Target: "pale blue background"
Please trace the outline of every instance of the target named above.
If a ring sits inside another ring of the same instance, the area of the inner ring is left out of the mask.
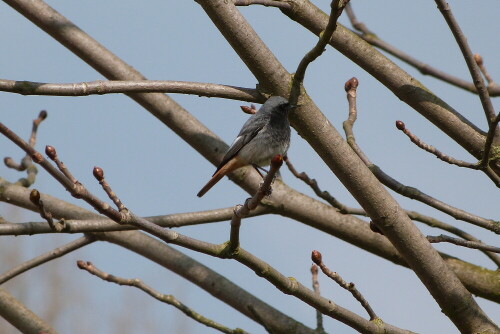
[[[91,173],[93,165],[101,166],[115,191],[129,208],[139,215],[156,215],[232,206],[243,202],[247,195],[225,178],[201,200],[194,195],[213,172],[213,167],[167,128],[129,98],[119,95],[80,97],[37,97],[0,93],[0,120],[25,137],[29,134],[31,123],[41,109],[47,109],[50,115],[39,131],[37,148],[41,150],[48,144],[55,146],[61,159],[90,190],[106,199]],[[226,325],[257,333],[265,332],[261,327],[190,283],[136,255],[110,244],[100,242],[10,281],[6,288],[42,316],[55,291],[63,298],[54,327],[61,333],[95,332],[100,333],[212,333],[216,332],[187,318],[177,310],[161,304],[135,289],[109,284],[78,270],[74,264],[75,259],[89,260],[105,271],[126,277],[138,277],[164,293],[171,293],[202,314]],[[329,47],[308,70],[305,83],[308,92],[338,130],[348,113],[343,84],[354,75],[359,79],[358,100],[359,117],[355,129],[358,143],[372,160],[392,176],[448,203],[488,218],[498,219],[499,191],[483,174],[446,164],[416,147],[394,127],[394,120],[401,119],[420,138],[457,158],[474,161],[471,156],[361,69]],[[48,1],[56,9],[150,79],[210,82],[249,87],[255,87],[255,80],[195,1],[67,1]],[[291,276],[310,286],[310,253],[314,248],[321,251],[327,264],[349,281],[354,281],[380,317],[388,323],[421,333],[457,333],[455,328],[412,272],[299,223],[279,217],[270,216],[245,220],[241,232],[242,246],[268,262],[287,276]],[[470,78],[467,69],[456,43],[433,1],[376,1],[359,0],[353,2],[357,16],[382,38],[421,60],[462,78]],[[61,83],[88,81],[104,78],[6,4],[0,3],[1,54],[0,78]],[[316,37],[286,17],[277,9],[254,6],[240,9],[289,72],[293,72],[302,57],[316,42]],[[480,53],[493,77],[500,81],[499,1],[487,0],[479,2],[459,1],[449,2],[474,52]],[[181,249],[282,311],[311,327],[315,326],[315,311],[297,299],[282,294],[250,270],[230,260],[219,260]],[[231,142],[247,115],[238,110],[242,102],[172,94],[173,98],[227,142]],[[294,133],[289,154],[297,169],[307,171],[320,185],[346,204],[356,206],[354,200],[308,145]],[[474,123],[485,130],[485,118],[478,97],[421,74],[401,63],[405,69]],[[1,270],[72,240],[78,236],[2,238],[0,247],[11,250],[10,262],[4,260]],[[498,246],[498,238],[494,235],[453,219],[414,201],[396,196],[405,208],[428,214],[465,229],[485,241]],[[227,241],[230,223],[223,223],[181,229],[181,233],[215,243]],[[320,275],[322,294],[365,317],[365,312],[351,295]],[[73,198],[42,170],[35,185],[38,190],[87,207],[84,203]],[[441,244],[435,247],[492,269],[491,263],[482,253]],[[0,204],[0,214],[14,221],[41,221],[38,216]],[[23,154],[12,144],[0,136],[0,155],[20,158]],[[354,333],[352,329],[328,317],[325,321],[326,330],[333,333]],[[500,306],[478,298],[481,307],[499,323]],[[313,195],[311,191],[283,168],[283,180],[301,191]],[[20,177],[19,173],[0,167],[0,175],[13,181]],[[329,1],[314,1],[325,11],[329,10]],[[424,234],[441,234],[422,226]],[[339,21],[348,24],[344,15]]]

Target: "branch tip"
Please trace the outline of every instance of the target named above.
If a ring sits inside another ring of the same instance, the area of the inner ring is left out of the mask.
[[[45,152],[48,157],[52,160],[55,160],[57,158],[57,154],[56,150],[53,146],[47,145],[45,149]]]
[[[94,176],[99,182],[103,180],[104,178],[104,173],[102,168],[95,166],[93,169],[93,174]]]
[[[45,120],[47,118],[48,114],[46,110],[41,110],[38,117],[41,121]]]
[[[317,275],[318,273],[318,266],[315,264],[312,265],[310,270],[313,275]]]
[[[348,80],[345,84],[345,91],[347,92],[353,89],[357,89],[359,82],[357,78],[356,77],[352,77],[352,78]]]
[[[398,130],[404,131],[405,129],[405,123],[403,121],[397,120],[395,123]]]
[[[322,262],[322,255],[319,251],[315,250],[313,250],[311,256],[312,261],[317,265],[318,265],[319,267]]]

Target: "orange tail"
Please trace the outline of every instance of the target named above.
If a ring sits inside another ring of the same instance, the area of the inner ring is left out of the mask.
[[[217,171],[203,188],[198,192],[197,197],[201,197],[213,187],[221,178],[235,170],[245,165],[238,157],[235,157],[230,160],[222,167]]]

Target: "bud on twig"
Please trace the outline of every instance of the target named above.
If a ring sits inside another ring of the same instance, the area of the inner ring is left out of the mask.
[[[320,252],[316,250],[313,250],[311,256],[312,261],[317,265],[319,266],[322,262],[322,256]]]
[[[45,152],[48,157],[52,160],[55,160],[57,157],[57,153],[55,148],[49,145],[47,145],[45,149]]]
[[[473,55],[474,59],[478,65],[479,66],[481,66],[483,64],[483,60],[481,56],[482,55],[480,55],[476,53],[476,54]]]
[[[102,181],[104,178],[104,173],[102,169],[102,168],[95,166],[93,169],[93,174],[94,176],[98,181]]]
[[[45,120],[47,118],[48,114],[46,110],[41,110],[43,111],[40,111],[38,118],[41,120]]]
[[[350,79],[345,83],[345,91],[347,92],[352,89],[357,89],[359,82],[357,78],[355,77],[354,77]]]
[[[395,124],[396,124],[397,129],[401,130],[402,131],[406,130],[405,129],[405,123],[399,120],[397,120]]]

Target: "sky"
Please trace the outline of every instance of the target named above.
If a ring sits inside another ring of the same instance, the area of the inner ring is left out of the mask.
[[[50,114],[39,130],[37,148],[42,151],[46,144],[55,146],[59,156],[81,182],[102,199],[106,199],[92,175],[94,165],[104,168],[108,181],[127,207],[137,214],[147,216],[229,207],[243,202],[248,195],[225,178],[200,200],[195,195],[212,174],[215,168],[171,131],[129,98],[120,94],[82,97],[24,96],[0,92],[0,121],[27,139],[32,121],[43,108]],[[204,315],[231,327],[239,327],[253,333],[264,333],[261,327],[190,283],[136,255],[111,244],[97,243],[29,272],[8,283],[6,289],[36,312],[44,312],[45,302],[57,291],[68,297],[53,326],[62,333],[73,332],[75,322],[83,329],[109,333],[169,332],[198,334],[216,332],[187,318],[178,311],[130,288],[110,285],[77,269],[74,263],[78,259],[94,262],[102,270],[125,277],[138,277],[162,292],[171,294]],[[497,188],[481,173],[446,164],[413,145],[394,125],[395,120],[403,120],[409,129],[429,144],[458,159],[474,161],[473,157],[352,62],[330,47],[307,70],[305,84],[308,93],[339,132],[348,113],[343,84],[353,76],[358,77],[358,119],[354,129],[358,144],[373,162],[402,183],[413,186],[445,202],[484,217],[499,220]],[[254,88],[257,82],[195,1],[95,1],[48,1],[50,5],[149,79],[209,82]],[[380,317],[392,325],[422,333],[457,333],[456,328],[441,312],[431,296],[412,272],[300,223],[276,215],[243,220],[240,243],[246,249],[269,263],[285,275],[293,277],[310,287],[310,254],[313,249],[321,250],[325,262],[348,281],[353,281]],[[422,61],[464,79],[470,78],[466,65],[449,29],[433,1],[376,1],[360,0],[351,2],[358,18],[381,38]],[[0,28],[3,32],[0,56],[0,79],[69,83],[104,79],[101,75],[6,4],[0,2]],[[294,72],[303,55],[316,43],[317,38],[274,8],[252,6],[239,9],[289,72]],[[481,53],[493,79],[500,79],[500,44],[498,39],[500,3],[493,0],[483,0],[479,9],[475,2],[449,2],[474,52]],[[234,261],[216,259],[176,247],[292,317],[311,327],[315,326],[315,311],[299,300],[282,294],[269,283]],[[246,102],[172,94],[174,99],[229,144],[248,116],[239,110]],[[311,148],[293,131],[289,156],[297,169],[317,179],[320,186],[348,205],[357,206],[352,197]],[[477,96],[445,84],[395,60],[404,69],[480,128],[486,129],[484,114]],[[20,247],[15,259],[23,261],[77,238],[73,235],[41,236],[2,238],[4,247]],[[454,219],[415,201],[393,194],[404,208],[421,212],[462,228],[488,243],[498,246],[498,237]],[[229,221],[203,226],[183,228],[179,233],[216,243],[225,242],[229,237]],[[365,317],[364,311],[350,295],[320,274],[321,294]],[[35,186],[40,191],[88,208],[86,204],[74,199],[44,171],[40,171]],[[441,244],[435,248],[489,268],[494,267],[482,253]],[[15,222],[42,221],[37,215],[0,203],[0,215]],[[0,155],[19,159],[23,156],[17,147],[1,136]],[[285,183],[313,197],[313,192],[283,168],[282,173]],[[500,306],[478,298],[478,303],[496,322],[500,322]],[[327,332],[355,333],[352,329],[332,319],[324,319]],[[12,182],[23,176],[0,165],[0,176]],[[125,312],[132,324],[128,329],[119,328]],[[329,1],[313,1],[319,7],[328,12]],[[442,234],[418,224],[424,234]],[[0,271],[8,270],[14,263],[0,264]],[[338,20],[349,27],[347,16]],[[57,281],[49,274],[59,272]],[[498,98],[492,103],[499,110]],[[31,284],[42,280],[42,287]]]

